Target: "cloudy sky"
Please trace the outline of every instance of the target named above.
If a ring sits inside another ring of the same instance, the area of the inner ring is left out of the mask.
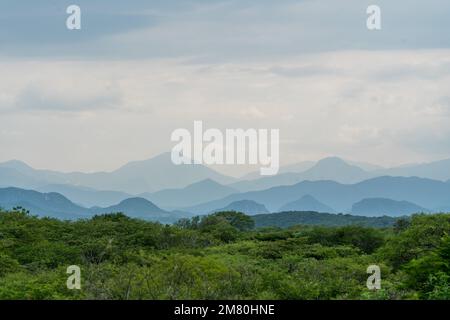
[[[205,128],[280,128],[280,161],[284,164],[336,155],[348,159],[386,165],[450,158],[450,2],[446,0],[341,0],[178,0],[164,1],[132,0],[128,1],[96,0],[0,0],[0,161],[20,159],[35,167],[67,171],[112,170],[129,161],[149,158],[171,149],[170,133],[177,128],[192,129],[194,120],[203,120]],[[382,31],[369,31],[366,27],[366,9],[372,3],[381,7]],[[80,5],[82,12],[82,30],[66,29],[66,8],[71,4]],[[237,174],[249,168],[218,168],[226,173]]]

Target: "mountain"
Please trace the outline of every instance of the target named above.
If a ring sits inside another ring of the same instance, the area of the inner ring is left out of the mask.
[[[222,185],[211,179],[206,179],[183,188],[177,189],[169,189],[163,190],[153,193],[145,193],[138,195],[153,202],[166,209],[173,209],[181,207],[192,206],[204,202],[219,199],[237,192],[237,190],[230,187]]]
[[[399,216],[410,215],[416,213],[421,213],[430,211],[411,202],[405,201],[397,201],[389,199],[383,198],[371,198],[367,199],[364,199],[356,203],[352,207],[352,214],[356,215],[371,216],[382,216],[386,215],[391,216]]]
[[[301,181],[301,175],[297,173],[280,173],[274,176],[268,176],[253,180],[244,180],[233,183],[229,185],[231,187],[241,192],[255,191],[267,189],[276,186],[292,185]]]
[[[255,227],[259,228],[266,227],[274,227],[287,228],[296,225],[310,225],[333,226],[360,225],[370,227],[383,228],[393,226],[397,219],[390,217],[366,217],[349,215],[312,212],[281,212],[277,213],[256,215],[251,217],[255,222]]]
[[[427,163],[419,164],[414,164],[381,170],[374,171],[374,174],[379,175],[402,176],[413,176],[427,178],[437,180],[445,181],[450,179],[450,159],[443,160]]]
[[[277,186],[288,185],[292,185],[305,180],[315,181],[326,180],[330,180],[345,184],[355,183],[377,177],[388,176],[415,177],[427,178],[434,180],[446,181],[450,180],[450,159],[421,164],[412,164],[390,168],[386,168],[366,163],[343,160],[337,157],[329,157],[321,160],[309,167],[310,163],[307,162],[301,163],[297,166],[293,165],[280,168],[279,174],[275,176],[257,178],[256,172],[245,176],[239,181],[230,185],[241,192],[255,191],[262,190]],[[298,171],[299,168],[306,168],[302,171]]]
[[[145,199],[141,198],[130,198],[123,201],[116,205],[104,208],[95,207],[90,210],[92,214],[99,214],[114,213],[121,212],[129,216],[134,218],[149,219],[154,219],[160,217],[169,217],[170,213],[161,209],[151,202]]]
[[[10,187],[0,189],[0,207],[7,209],[11,209],[19,206],[30,210],[32,214],[43,216],[47,216],[62,219],[75,219],[89,217],[89,210],[75,204],[63,196],[57,193],[42,193],[35,191]]]
[[[384,170],[385,168],[381,166],[372,164],[371,163],[363,162],[348,160],[343,160],[347,163],[351,165],[356,166],[368,172],[379,170]]]
[[[254,201],[248,200],[243,200],[239,201],[236,201],[231,203],[225,207],[220,209],[213,210],[212,212],[233,211],[241,212],[247,214],[247,215],[264,214],[269,213],[269,212],[265,207],[265,206]]]
[[[335,210],[319,201],[310,195],[308,194],[295,201],[287,203],[281,207],[278,211],[282,212],[285,211],[310,211],[319,212],[334,213]]]
[[[348,163],[341,159],[336,157],[330,157],[318,161],[316,165],[301,174],[302,180],[310,180],[314,181],[321,180],[331,180],[342,183],[353,183],[361,181],[370,177],[369,173],[357,166],[348,164]]]
[[[94,189],[85,187],[80,187],[69,185],[57,184],[53,184],[36,188],[36,191],[43,192],[56,192],[61,194],[68,198],[72,201],[84,207],[89,207],[98,206],[103,207],[110,206],[133,196],[123,192],[113,191],[98,191]]]
[[[316,162],[312,161],[304,161],[297,163],[288,165],[280,167],[278,174],[290,173],[300,173],[305,171],[309,169],[314,166]],[[240,180],[255,180],[261,178],[261,175],[259,170],[247,174],[241,177]]]
[[[148,200],[141,198],[128,198],[115,205],[103,208],[99,207],[95,207],[88,209],[75,204],[61,194],[55,193],[43,193],[35,191],[10,187],[0,189],[0,207],[6,209],[11,209],[19,206],[29,210],[31,214],[50,217],[67,220],[74,220],[82,218],[88,218],[96,214],[116,213],[121,212],[131,217],[164,222],[173,222],[183,216],[184,212],[176,212],[172,213],[161,209]]]
[[[14,168],[2,167],[0,165],[0,187],[10,187],[12,186],[20,188],[34,188],[43,184],[41,180],[28,175]]]
[[[147,192],[152,192],[164,189],[173,188],[182,188],[190,184],[207,179],[212,179],[222,184],[234,183],[235,179],[225,176],[203,165],[173,165],[170,153],[165,153],[148,160],[131,162],[114,171],[110,172],[80,173],[81,172],[64,173],[47,170],[36,170],[19,161],[11,161],[0,164],[0,180],[1,186],[14,186],[33,189],[47,185],[58,184],[70,185],[87,187],[99,190],[108,190],[119,191],[132,194],[137,194]]]
[[[300,173],[294,172],[281,173],[275,176],[264,177],[253,180],[247,180],[239,181],[230,185],[232,187],[242,192],[262,190],[277,186],[293,185],[299,182],[308,180],[311,181],[330,180],[342,183],[354,183],[359,182],[374,176],[371,172],[368,172],[355,165],[351,165],[339,158],[335,157],[329,157],[319,161],[310,168]]]
[[[409,201],[425,208],[435,208],[450,205],[450,184],[435,180],[413,177],[379,177],[352,184],[343,184],[332,181],[303,181],[294,185],[274,187],[265,190],[240,193],[231,195],[219,200],[204,203],[193,207],[185,208],[187,212],[207,213],[217,208],[223,207],[234,201],[245,200],[252,200],[262,204],[270,211],[274,212],[287,203],[294,201],[305,195],[309,195],[322,201],[339,212],[350,212],[351,208],[353,204],[366,198],[387,198],[399,201]]]

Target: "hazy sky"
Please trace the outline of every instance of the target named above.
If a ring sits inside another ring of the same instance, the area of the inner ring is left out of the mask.
[[[280,128],[280,162],[287,163],[336,155],[349,159],[387,165],[450,158],[450,2],[446,0],[399,0],[395,1],[335,0],[198,0],[144,1],[46,0],[36,1],[0,0],[0,161],[20,159],[35,167],[69,171],[111,170],[129,161],[147,158],[171,150],[170,133],[177,128],[192,128],[194,120],[203,120],[204,126],[218,128]],[[75,3],[82,8],[82,30],[70,31],[65,28],[66,7]],[[369,31],[366,27],[366,9],[369,4],[378,4],[382,11],[382,31]],[[224,172],[240,173],[243,168],[224,168]]]

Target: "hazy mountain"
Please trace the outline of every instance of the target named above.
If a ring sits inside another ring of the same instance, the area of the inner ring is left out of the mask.
[[[232,187],[240,192],[254,191],[263,190],[276,186],[292,185],[298,183],[301,179],[301,174],[295,173],[281,173],[274,176],[267,176],[254,180],[246,180],[233,183],[228,186]]]
[[[280,167],[279,170],[278,174],[291,173],[300,173],[305,171],[309,169],[314,166],[316,162],[312,161],[305,161],[297,163],[288,165]],[[260,171],[259,170],[247,174],[241,177],[240,176],[240,180],[251,180],[260,179],[261,177]]]
[[[305,180],[315,181],[324,180],[330,180],[342,183],[353,183],[362,181],[371,177],[374,175],[354,165],[350,165],[340,158],[334,157],[330,157],[319,161],[309,169],[299,173],[291,172],[285,173],[281,173],[275,176],[264,177],[254,180],[246,180],[237,182],[230,185],[232,187],[242,192],[262,190],[277,186],[292,185]]]
[[[348,164],[348,163],[341,159],[336,157],[330,157],[318,161],[316,165],[301,174],[301,180],[310,180],[314,181],[323,180],[331,180],[342,183],[353,183],[361,181],[371,176],[368,172],[356,166]]]
[[[132,197],[131,195],[123,192],[113,191],[98,191],[94,189],[85,187],[78,187],[70,185],[52,184],[54,185],[48,185],[41,187],[36,188],[36,191],[43,192],[56,192],[61,194],[68,198],[72,201],[82,206],[87,207],[91,207],[96,206],[103,207],[110,206],[128,198]]]
[[[9,187],[0,189],[0,207],[6,209],[11,209],[19,206],[29,210],[33,214],[41,216],[47,216],[62,219],[72,219],[87,218],[93,215],[98,214],[112,213],[121,212],[131,217],[168,222],[174,222],[185,213],[181,212],[172,213],[161,209],[148,200],[141,198],[128,198],[115,205],[103,208],[99,207],[95,207],[88,209],[75,204],[59,193],[43,193],[35,191]]]
[[[266,214],[251,216],[255,223],[256,228],[265,227],[276,227],[287,228],[296,225],[313,225],[332,226],[359,225],[382,228],[393,226],[397,218],[387,217],[367,217],[348,215],[324,213],[312,212],[282,212],[278,213]]]
[[[103,208],[91,208],[91,214],[97,214],[114,213],[121,212],[131,217],[145,219],[154,219],[160,217],[166,217],[171,216],[169,212],[163,210],[151,202],[145,199],[141,198],[130,198],[123,201],[116,205]]]
[[[0,167],[0,187],[10,187],[12,186],[22,188],[35,188],[42,185],[42,181],[27,174],[21,172],[14,168]]]
[[[244,213],[249,215],[262,214],[269,213],[269,212],[265,207],[265,206],[254,201],[248,200],[239,200],[241,201],[236,201],[231,203],[225,207],[224,207],[220,209],[213,210],[212,212],[230,211],[235,211]]]
[[[206,179],[183,188],[177,189],[169,189],[163,190],[153,193],[146,193],[139,195],[155,203],[159,206],[168,209],[173,209],[181,207],[192,206],[204,202],[219,199],[237,192],[237,190],[230,187],[222,185],[210,179]]]
[[[428,163],[420,164],[413,164],[381,170],[373,172],[378,175],[403,176],[414,176],[432,179],[446,181],[450,178],[450,159],[445,159],[447,160],[442,160]]]
[[[335,210],[319,201],[310,195],[308,194],[295,201],[287,203],[281,207],[278,211],[282,212],[283,211],[310,211],[319,212],[334,213]]]
[[[360,168],[368,172],[385,169],[384,167],[377,165],[371,164],[371,163],[355,161],[344,159],[345,162],[349,164]]]
[[[231,195],[220,200],[208,202],[203,204],[185,209],[190,212],[206,213],[217,208],[221,208],[232,202],[242,200],[252,200],[265,205],[269,211],[274,212],[279,208],[285,204],[296,200],[305,195],[310,195],[322,201],[339,212],[350,212],[351,208],[353,204],[366,198],[387,198],[399,201],[409,201],[426,208],[433,208],[450,205],[450,184],[435,180],[413,177],[409,178],[403,177],[378,177],[354,184],[343,184],[332,181],[305,181],[289,186],[283,186],[275,187],[260,191],[254,191]]]
[[[369,199],[364,199],[356,203],[352,206],[352,214],[356,215],[371,216],[382,216],[386,215],[391,216],[399,216],[410,215],[416,213],[429,212],[430,210],[426,209],[415,204],[411,202],[405,201],[398,201],[390,199],[384,198],[367,198]]]
[[[11,161],[0,164],[0,180],[2,186],[18,186],[24,188],[32,188],[43,187],[50,184],[61,184],[88,187],[100,190],[109,190],[120,191],[132,194],[137,194],[147,192],[151,192],[171,188],[181,188],[196,182],[207,179],[212,179],[223,184],[233,183],[234,179],[223,175],[203,165],[181,165],[177,166],[172,163],[170,153],[165,153],[148,160],[131,162],[112,172],[78,173],[80,172],[67,173],[45,170],[36,170],[19,161]]]
[[[30,210],[32,214],[53,217],[63,219],[75,219],[89,216],[89,210],[75,204],[63,196],[57,193],[42,193],[35,191],[9,187],[7,188],[0,189],[0,207],[7,209],[20,206]]]

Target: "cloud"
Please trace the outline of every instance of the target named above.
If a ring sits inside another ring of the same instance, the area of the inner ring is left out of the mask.
[[[202,120],[206,128],[253,128],[280,129],[280,159],[283,164],[331,155],[337,155],[350,159],[388,165],[437,159],[450,156],[448,149],[449,136],[447,112],[449,103],[450,74],[444,72],[437,77],[430,77],[429,73],[448,63],[450,50],[405,50],[367,51],[357,50],[303,55],[294,57],[240,62],[189,64],[183,59],[161,59],[106,61],[99,63],[92,61],[1,61],[0,108],[8,107],[8,112],[1,112],[2,123],[1,148],[9,152],[0,154],[0,160],[19,158],[37,166],[66,170],[111,170],[132,159],[143,159],[171,149],[170,134],[175,128],[191,128],[194,120]],[[399,66],[416,71],[411,74],[384,79],[381,75]]]
[[[450,48],[450,40],[445,31],[450,29],[450,21],[447,15],[450,9],[450,2],[443,0],[376,1],[382,10],[382,31],[369,32],[366,27],[366,8],[373,2],[368,0],[356,0],[338,1],[333,0],[307,1],[290,0],[282,1],[221,0],[207,1],[197,0],[149,1],[139,0],[128,2],[113,0],[107,2],[99,0],[80,0],[76,2],[82,9],[82,30],[73,32],[65,28],[66,7],[73,2],[64,0],[56,2],[51,0],[25,2],[5,0],[0,16],[0,48],[3,56],[10,58],[26,58],[33,57],[67,59],[143,59],[167,57],[180,58],[190,58],[194,61],[236,62],[277,57],[291,57],[299,54],[346,50],[389,50],[412,49]]]
[[[113,85],[109,85],[105,87],[96,89],[75,87],[69,88],[54,87],[50,88],[45,87],[34,84],[29,84],[24,87],[17,96],[14,107],[20,110],[35,111],[68,112],[91,111],[96,111],[104,109],[113,109],[119,106],[122,98],[118,87]]]

